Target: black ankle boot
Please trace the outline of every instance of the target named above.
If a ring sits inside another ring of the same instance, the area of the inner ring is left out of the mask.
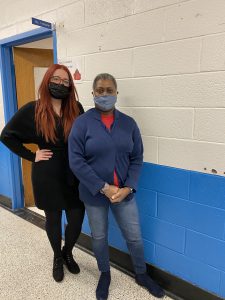
[[[63,247],[62,252],[62,254],[64,262],[66,265],[69,271],[74,274],[78,274],[80,271],[80,269],[78,265],[75,261],[73,257],[72,252],[67,252],[65,247]]]
[[[165,295],[165,293],[163,289],[154,281],[151,278],[147,273],[143,273],[145,274],[136,274],[135,279],[136,283],[147,289],[152,295],[158,298],[163,298]]]
[[[56,282],[58,282],[62,281],[64,277],[63,262],[63,258],[61,257],[54,257],[53,266],[53,277]]]
[[[108,299],[109,289],[110,284],[111,280],[111,278],[110,271],[106,272],[102,272],[99,279],[98,285],[96,291],[96,299],[99,300],[104,300]]]

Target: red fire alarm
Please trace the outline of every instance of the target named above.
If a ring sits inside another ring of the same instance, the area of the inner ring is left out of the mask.
[[[81,75],[78,69],[76,69],[73,75],[74,80],[81,80]]]

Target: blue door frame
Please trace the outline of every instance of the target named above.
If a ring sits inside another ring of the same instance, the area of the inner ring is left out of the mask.
[[[13,58],[13,47],[51,37],[53,37],[53,47],[54,63],[57,63],[57,50],[56,31],[43,28],[37,28],[37,29],[20,34],[1,40],[0,41],[0,70],[2,82],[3,104],[4,108],[5,122],[8,122],[17,110],[16,84],[15,77],[14,63]],[[9,176],[11,177],[12,187],[12,209],[14,210],[19,209],[24,207],[24,199],[22,179],[21,162],[19,157],[10,152],[9,169]]]

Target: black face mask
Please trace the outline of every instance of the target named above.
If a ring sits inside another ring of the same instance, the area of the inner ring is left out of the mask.
[[[65,99],[69,96],[70,92],[70,87],[67,87],[62,84],[58,84],[50,82],[49,85],[49,91],[52,97],[56,99],[60,99],[64,100]]]

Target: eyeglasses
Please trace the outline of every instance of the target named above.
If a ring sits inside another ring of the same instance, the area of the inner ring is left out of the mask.
[[[70,80],[60,78],[59,76],[53,76],[50,78],[50,82],[52,82],[57,84],[61,84],[61,82],[64,86],[69,87],[71,84]]]
[[[95,91],[96,94],[103,95],[106,91],[106,95],[107,94],[109,95],[114,93],[117,91],[115,89],[109,88],[103,89],[105,88],[97,88]]]

